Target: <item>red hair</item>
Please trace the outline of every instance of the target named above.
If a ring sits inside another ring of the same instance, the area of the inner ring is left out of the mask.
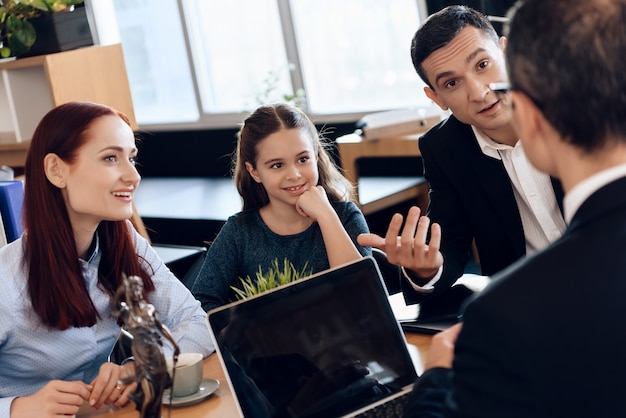
[[[79,149],[89,140],[86,131],[97,118],[110,115],[119,117],[130,126],[129,119],[123,114],[105,105],[83,102],[72,102],[58,106],[47,113],[40,122],[33,135],[25,166],[24,222],[25,226],[24,243],[25,258],[24,262],[28,277],[28,291],[34,311],[46,325],[61,330],[76,327],[93,326],[100,317],[90,296],[81,268],[71,225],[66,206],[60,190],[48,181],[44,169],[44,157],[52,152],[69,164],[74,163]],[[136,253],[128,221],[102,221],[97,230],[102,257],[99,264],[98,285],[113,298],[117,289],[122,283],[122,273],[139,276],[143,279],[145,292],[154,291],[154,285],[148,272],[142,266]]]

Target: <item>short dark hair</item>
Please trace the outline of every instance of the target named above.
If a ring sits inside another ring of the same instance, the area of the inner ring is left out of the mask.
[[[456,5],[449,6],[433,14],[426,19],[417,31],[412,39],[410,52],[414,68],[422,80],[431,88],[433,88],[426,75],[422,65],[423,61],[431,54],[435,51],[449,44],[459,33],[463,29],[468,26],[472,26],[482,31],[488,36],[497,44],[499,39],[498,35],[494,28],[487,18],[481,13],[467,6]]]
[[[624,21],[626,17],[626,0],[529,0],[516,4],[510,13],[512,20],[505,30],[509,38],[506,50],[506,57],[512,89],[525,93],[541,110],[546,118],[567,141],[589,152],[602,147],[609,136],[626,138],[626,36]]]

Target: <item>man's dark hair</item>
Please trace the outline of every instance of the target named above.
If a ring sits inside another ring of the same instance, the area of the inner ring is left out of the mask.
[[[509,38],[506,50],[506,57],[512,89],[525,93],[541,110],[548,121],[571,143],[587,151],[602,147],[608,136],[620,137],[626,140],[626,48],[626,0],[529,0],[518,4],[511,10],[512,21],[506,29]]]
[[[412,39],[410,52],[414,68],[422,80],[431,88],[433,88],[426,75],[422,65],[423,61],[431,54],[435,51],[449,44],[458,34],[463,29],[468,26],[472,26],[482,31],[488,36],[498,45],[499,36],[487,18],[481,13],[473,9],[466,6],[454,5],[456,6],[449,6],[433,14],[427,18],[417,31]]]

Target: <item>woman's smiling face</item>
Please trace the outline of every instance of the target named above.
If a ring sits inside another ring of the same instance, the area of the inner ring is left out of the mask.
[[[62,191],[71,223],[75,229],[79,227],[94,228],[103,220],[114,221],[128,219],[133,215],[133,197],[141,178],[135,167],[137,152],[134,133],[125,121],[116,116],[108,115],[94,120],[85,132],[86,142],[77,152],[73,163],[63,163],[65,186]]]

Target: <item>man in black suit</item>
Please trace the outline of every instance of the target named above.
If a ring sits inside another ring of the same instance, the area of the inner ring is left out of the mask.
[[[452,115],[423,136],[419,142],[424,165],[424,174],[430,186],[428,217],[420,217],[419,208],[411,208],[401,235],[402,215],[394,214],[385,239],[370,233],[359,237],[360,244],[382,248],[386,253],[390,262],[404,267],[406,278],[401,281],[406,300],[415,303],[429,299],[430,307],[440,303],[441,297],[432,297],[446,292],[463,273],[474,241],[478,252],[482,274],[489,275],[496,273],[526,255],[544,248],[563,233],[565,226],[560,209],[562,190],[558,182],[552,182],[549,176],[538,171],[529,164],[511,124],[511,109],[489,88],[490,84],[507,80],[503,51],[506,41],[498,36],[489,21],[481,13],[464,6],[450,6],[430,16],[417,31],[410,46],[414,68],[427,85],[423,91],[444,110],[450,110]]]
[[[564,211],[568,226],[562,237],[545,249],[517,263],[494,277],[492,283],[467,306],[461,323],[435,336],[426,361],[426,371],[418,380],[407,417],[569,417],[626,417],[624,381],[626,374],[626,335],[623,331],[626,308],[623,300],[626,293],[626,79],[626,26],[626,0],[527,0],[519,5],[511,21],[506,56],[511,84],[509,97],[513,106],[513,121],[529,159],[538,169],[560,179],[565,192]]]

